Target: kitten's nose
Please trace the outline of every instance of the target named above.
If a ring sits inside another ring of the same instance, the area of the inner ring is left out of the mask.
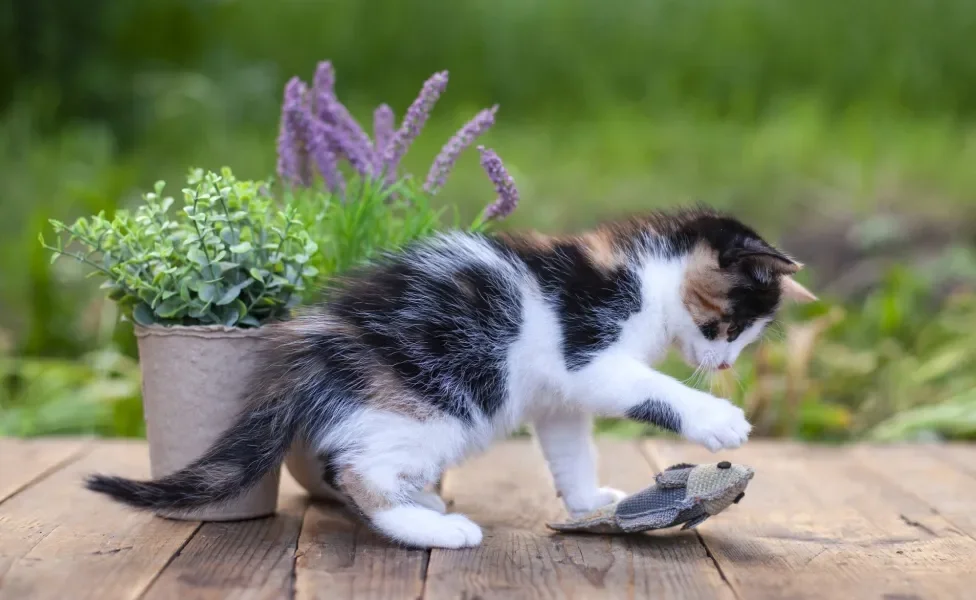
[[[730,364],[726,362],[722,362],[717,368],[720,370],[725,370],[729,368],[730,368]]]

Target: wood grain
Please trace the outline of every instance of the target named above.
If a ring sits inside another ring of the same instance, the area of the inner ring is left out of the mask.
[[[850,450],[851,459],[890,481],[892,485],[905,494],[912,495],[927,505],[926,509],[905,515],[908,520],[924,522],[933,510],[971,538],[976,539],[976,477],[965,471],[954,460],[945,458],[947,454],[931,448],[906,445],[883,447],[860,446]]]
[[[0,600],[86,598],[109,599],[138,597],[197,529],[198,523],[169,521],[123,507],[102,496],[83,489],[80,482],[85,474],[98,471],[139,478],[148,476],[148,453],[145,444],[130,442],[100,442],[90,453],[0,504]]]
[[[428,552],[394,547],[333,505],[310,505],[290,477],[285,477],[279,515],[249,522],[203,524],[166,520],[125,508],[80,487],[82,476],[95,471],[142,477],[148,474],[147,450],[143,442],[23,441],[0,440],[0,489],[7,493],[0,505],[0,599],[67,598],[326,598],[330,599],[501,598],[872,598],[896,600],[970,597],[976,585],[971,566],[976,560],[976,446],[963,444],[825,447],[753,440],[741,450],[714,455],[694,446],[674,442],[600,443],[603,482],[633,492],[649,484],[653,473],[676,462],[738,461],[758,471],[742,502],[703,524],[697,533],[671,530],[633,536],[568,535],[551,533],[543,524],[564,514],[539,451],[529,442],[505,443],[447,475],[443,485],[445,498],[485,527],[486,539],[479,549]]]
[[[293,579],[295,572],[295,552],[308,499],[304,491],[286,471],[282,475],[277,515],[271,517],[238,522],[205,522],[153,584],[145,596],[149,600],[231,599],[266,600],[293,597]]]
[[[33,439],[29,440],[11,439],[0,439],[0,503],[21,490],[81,456],[89,446],[89,440],[77,439]]]
[[[970,443],[948,443],[950,444],[927,445],[924,447],[929,451],[930,455],[938,457],[952,464],[960,470],[972,476],[976,477],[976,444]]]
[[[649,534],[627,537],[556,534],[545,527],[545,521],[565,517],[561,502],[556,496],[545,464],[538,449],[528,442],[512,442],[496,447],[457,470],[448,473],[444,482],[444,494],[456,511],[465,513],[485,528],[485,537],[481,547],[455,551],[433,550],[427,576],[425,598],[624,598],[639,597],[726,598],[732,597],[694,535],[662,536]],[[604,444],[600,450],[603,481],[627,491],[636,491],[651,483],[652,472],[634,444]]]
[[[380,538],[361,522],[336,505],[315,503],[306,512],[298,547],[296,564],[295,597],[299,599],[357,600],[361,599],[394,600],[420,598],[423,590],[423,580],[429,557],[429,551],[399,548]]]
[[[751,442],[739,451],[721,453],[721,458],[751,465],[758,472],[741,503],[702,525],[698,531],[720,567],[741,598],[834,598],[859,597],[890,598],[964,598],[976,581],[964,565],[976,551],[971,539],[963,535],[916,498],[903,493],[888,480],[863,467],[843,450],[784,443]],[[650,442],[645,447],[660,468],[678,462],[715,462],[720,458],[693,446]],[[922,520],[923,526],[904,517],[904,512]]]

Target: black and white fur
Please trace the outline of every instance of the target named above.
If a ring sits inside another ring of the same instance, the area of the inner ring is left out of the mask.
[[[443,234],[415,244],[372,265],[339,284],[322,307],[268,328],[260,370],[254,374],[249,410],[204,456],[178,473],[147,483],[100,475],[89,478],[88,487],[138,508],[176,510],[191,509],[233,498],[280,464],[293,440],[300,437],[319,452],[328,467],[323,475],[380,533],[409,546],[456,548],[480,544],[481,528],[462,514],[446,514],[442,500],[424,489],[446,470],[527,422],[531,423],[567,510],[578,515],[619,499],[622,493],[598,484],[591,434],[593,416],[625,417],[660,426],[715,451],[742,445],[751,430],[742,410],[725,400],[689,387],[651,367],[675,345],[690,364],[711,369],[732,365],[744,347],[758,338],[784,297],[813,299],[790,275],[800,267],[734,219],[703,209],[613,223],[581,236]]]

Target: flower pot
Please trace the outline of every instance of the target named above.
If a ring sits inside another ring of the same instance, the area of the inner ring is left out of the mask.
[[[211,326],[135,326],[142,379],[143,405],[149,445],[152,478],[157,478],[176,471],[200,457],[233,423],[245,406],[246,390],[258,342],[258,330]],[[249,519],[270,515],[276,512],[280,471],[276,470],[262,478],[258,484],[237,499],[195,511],[175,513],[157,512],[159,516],[184,520],[224,521]]]

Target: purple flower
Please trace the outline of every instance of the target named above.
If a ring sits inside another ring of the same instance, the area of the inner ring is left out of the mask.
[[[426,81],[420,93],[408,110],[401,124],[384,152],[384,160],[387,180],[392,181],[396,179],[396,174],[399,164],[412,142],[419,135],[439,97],[446,88],[448,81],[448,74],[446,70],[435,74]]]
[[[338,158],[333,150],[332,131],[331,127],[317,119],[307,112],[308,136],[308,151],[311,158],[321,175],[328,189],[334,193],[340,192],[345,188],[345,183],[341,173],[338,169]]]
[[[431,167],[424,185],[423,190],[434,195],[442,187],[462,151],[468,147],[481,135],[494,125],[498,104],[489,109],[482,110],[459,130],[442,148]]]
[[[326,120],[324,114],[327,113],[332,98],[335,98],[335,72],[331,61],[323,61],[318,63],[313,80],[314,100],[314,111],[316,116],[321,119]]]
[[[503,219],[512,213],[517,207],[519,200],[519,194],[514,181],[505,168],[500,158],[494,151],[479,145],[478,149],[481,156],[481,165],[494,185],[498,197],[492,204],[486,207],[483,214],[485,219]]]
[[[330,140],[333,146],[333,151],[338,155],[344,156],[358,173],[365,178],[373,175],[373,159],[372,146],[367,137],[365,142],[360,138],[359,133],[342,124],[323,120],[321,122],[329,127],[330,135]]]
[[[277,142],[278,156],[277,172],[280,178],[288,184],[306,186],[310,185],[312,176],[309,161],[307,145],[307,109],[304,103],[308,87],[297,77],[293,77],[285,87],[279,134]]]
[[[395,121],[395,117],[391,108],[386,104],[381,104],[374,112],[374,119],[373,132],[374,136],[373,149],[373,159],[374,173],[378,174],[382,173],[384,157],[386,149],[394,135]]]
[[[355,119],[338,99],[335,93],[335,71],[330,61],[322,61],[317,67],[313,85],[315,103],[314,115],[324,123],[333,127],[335,131],[332,141],[336,144],[334,153],[343,155],[362,176],[372,175],[374,162],[372,143],[369,137]]]

